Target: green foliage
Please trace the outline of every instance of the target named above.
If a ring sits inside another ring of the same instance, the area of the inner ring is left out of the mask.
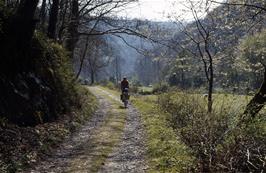
[[[153,87],[153,91],[151,92],[155,93],[159,93],[166,92],[169,90],[169,85],[166,83],[158,83],[160,84],[155,84]]]
[[[263,65],[266,65],[266,30],[265,30],[260,33],[257,33],[257,34],[253,36],[249,36],[243,40],[240,46],[241,55],[240,55],[242,59],[244,62],[242,63],[246,63],[251,69],[249,70],[252,70],[257,73],[262,70]]]
[[[249,91],[254,88],[257,89],[260,87],[262,79],[263,79],[263,68],[266,64],[266,48],[265,50],[266,44],[266,30],[263,30],[263,31],[254,35],[247,36],[247,37],[242,40],[239,46],[239,52],[237,55],[237,57],[234,62],[234,65],[237,70],[238,76],[236,73],[235,76],[236,76],[243,81],[242,84],[237,83],[240,89],[244,83],[244,86],[248,86],[248,88],[242,88]]]
[[[56,43],[47,41],[46,37],[43,36],[42,33],[36,32],[33,41],[33,45],[32,56],[36,58],[33,59],[35,60],[33,65],[35,69],[35,73],[37,73],[41,80],[44,81],[47,86],[51,89],[54,94],[53,101],[56,106],[54,111],[57,113],[61,113],[69,111],[77,103],[79,103],[78,98],[77,85],[74,81],[74,74],[70,63],[68,54],[64,48],[60,45]]]
[[[2,117],[6,117],[9,121],[17,124],[26,126],[29,125],[35,125],[41,123],[52,121],[60,117],[62,114],[70,112],[73,108],[80,107],[80,97],[77,88],[77,83],[75,83],[74,76],[67,51],[60,45],[51,41],[48,41],[46,37],[41,33],[35,32],[32,42],[31,50],[25,55],[20,55],[26,68],[22,71],[17,71],[15,70],[16,66],[7,67],[12,71],[16,73],[14,78],[12,78],[5,74],[2,74],[0,84],[2,95],[4,101],[0,101],[0,113]]]
[[[106,80],[107,81],[102,81],[101,84],[102,86],[107,87],[107,88],[112,90],[117,89],[117,88],[114,82]]]

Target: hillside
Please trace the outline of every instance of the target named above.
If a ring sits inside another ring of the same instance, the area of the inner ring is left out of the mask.
[[[200,32],[207,31],[209,35],[208,42],[208,48],[213,58],[214,71],[215,81],[214,86],[217,90],[229,88],[232,92],[236,88],[240,88],[239,92],[243,94],[247,90],[252,91],[260,87],[260,82],[263,77],[263,71],[259,71],[253,73],[243,67],[239,67],[244,63],[239,61],[240,44],[243,39],[249,36],[263,31],[266,27],[265,11],[260,11],[252,8],[232,5],[221,5],[214,9],[203,19],[199,19],[199,23],[193,22],[177,27],[173,37],[165,38],[162,34],[157,40],[167,46],[158,45],[151,49],[146,59],[142,58],[140,64],[144,64],[142,68],[152,71],[157,71],[158,68],[155,62],[159,63],[160,69],[165,69],[164,73],[160,74],[161,78],[171,78],[173,74],[177,74],[176,79],[179,87],[199,88],[205,85],[206,79],[204,76],[204,65],[201,60],[199,50],[195,41],[199,43],[202,51],[204,52],[204,40],[201,36]],[[258,76],[251,79],[246,78],[247,75]],[[196,25],[200,23],[203,28],[198,29]],[[170,64],[175,63],[175,68]],[[146,77],[149,78],[154,78],[154,76]],[[160,62],[158,62],[158,57],[160,58]],[[144,62],[148,62],[146,66]],[[156,82],[160,82],[159,78]]]

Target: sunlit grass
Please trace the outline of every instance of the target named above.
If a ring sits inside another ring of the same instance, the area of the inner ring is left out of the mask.
[[[179,140],[174,131],[169,125],[166,119],[166,115],[159,111],[158,106],[156,103],[157,99],[157,96],[141,96],[132,98],[132,102],[135,107],[140,111],[143,124],[144,124],[147,136],[147,145],[148,149],[147,158],[149,162],[150,167],[149,172],[187,172],[192,169],[194,163],[194,159],[190,153],[189,149]]]
[[[153,90],[153,88],[152,87],[148,87],[142,86],[143,87],[138,87],[138,91],[141,92],[152,92]]]

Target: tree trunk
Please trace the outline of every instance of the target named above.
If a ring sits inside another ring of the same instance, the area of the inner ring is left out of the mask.
[[[35,11],[38,4],[38,0],[25,0],[21,1],[17,11],[15,15],[10,18],[10,22],[5,25],[4,29],[4,33],[5,33],[1,39],[2,44],[4,44],[0,49],[2,56],[0,60],[0,65],[1,63],[0,70],[3,72],[11,75],[15,74],[19,71],[27,70],[29,64],[31,60],[26,58],[29,51],[37,20],[34,20]],[[14,67],[11,74],[11,70],[6,67]]]
[[[59,0],[53,0],[53,4],[52,4],[49,16],[48,32],[47,34],[49,38],[56,40],[57,36],[56,35],[56,31],[58,18],[59,4]]]
[[[208,91],[208,111],[209,113],[212,112],[212,105],[213,99],[212,101],[213,87],[213,71],[212,60],[210,60],[210,68],[209,66],[210,74],[209,82]]]
[[[42,3],[40,11],[40,16],[39,14],[40,21],[40,25],[42,30],[45,31],[45,27],[46,17],[46,0],[43,0]]]
[[[85,58],[86,58],[87,49],[88,49],[89,38],[87,35],[86,39],[85,48],[83,54],[81,58],[79,69],[78,71],[75,79],[77,80],[79,77],[80,73],[81,73]]]
[[[95,75],[93,70],[91,68],[91,85],[93,85],[95,81],[94,80],[94,75]]]
[[[69,1],[67,0],[61,0],[60,3],[60,18],[59,20],[61,21],[58,31],[58,39],[61,45],[63,42],[63,37],[66,26],[66,17],[69,7]]]
[[[72,59],[74,56],[74,51],[76,44],[78,40],[78,35],[79,15],[79,4],[78,0],[72,0],[71,7],[71,20],[69,24],[68,31],[68,37],[66,41],[66,47],[72,54]]]
[[[244,114],[252,117],[255,117],[264,106],[266,102],[266,69],[263,70],[265,70],[264,73],[264,79],[259,90],[251,100],[246,107],[245,112],[244,110]]]

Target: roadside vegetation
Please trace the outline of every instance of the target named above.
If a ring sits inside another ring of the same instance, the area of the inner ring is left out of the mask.
[[[185,15],[190,14],[194,20],[186,21],[174,12],[168,16],[174,23],[120,18],[115,15],[137,1],[117,0],[0,0],[0,172],[16,172],[34,164],[46,157],[68,136],[82,125],[93,113],[97,107],[96,98],[80,83],[91,84],[102,83],[106,90],[118,96],[119,81],[123,75],[128,75],[132,103],[140,111],[142,122],[146,130],[147,159],[150,165],[150,172],[262,172],[266,170],[266,35],[266,0],[229,0],[222,3],[211,0],[201,1],[183,1],[188,9],[183,11]],[[101,155],[93,158],[95,162],[91,165],[91,171],[97,171],[121,136],[124,125],[124,111],[117,108],[116,112],[110,112],[110,118],[100,130],[96,132],[100,135],[111,135],[110,128],[117,128],[116,134],[109,139],[111,147],[102,145],[102,138],[96,135],[94,139]],[[79,159],[72,164],[82,164]],[[116,125],[116,118],[123,120]],[[220,5],[212,9],[213,4]],[[134,51],[127,51],[126,46]],[[117,118],[115,113],[122,113]]]
[[[158,100],[160,108],[165,112],[170,115],[169,123],[174,128],[176,133],[185,144],[191,149],[193,154],[196,158],[199,166],[198,169],[202,172],[226,172],[230,171],[245,172],[248,170],[254,172],[262,172],[265,168],[265,161],[266,133],[265,129],[266,123],[265,115],[266,111],[265,109],[254,119],[248,121],[242,124],[241,119],[246,105],[250,98],[243,96],[221,94],[214,96],[214,109],[211,113],[207,113],[206,100],[204,96],[182,92],[170,92],[159,96]]]
[[[147,139],[146,143],[148,150],[147,156],[150,166],[149,171],[154,172],[182,172],[229,172],[233,171],[240,172],[244,172],[247,170],[255,172],[259,172],[265,170],[266,126],[266,121],[265,117],[266,111],[265,107],[254,119],[250,118],[242,122],[242,116],[247,105],[253,97],[245,95],[215,93],[213,96],[213,112],[207,113],[207,98],[205,94],[201,94],[197,92],[177,90],[176,88],[169,88],[168,92],[161,92],[157,94],[141,95],[141,92],[136,93],[132,93],[131,102],[139,111],[147,134]],[[118,91],[104,88],[102,88],[114,94],[119,95]],[[137,90],[147,90],[152,91],[152,87],[141,87]]]
[[[161,111],[158,106],[158,101],[156,96],[140,96],[132,98],[133,105],[139,110],[141,115],[142,121],[146,131],[147,139],[146,143],[148,149],[147,158],[149,162],[150,166],[149,172],[191,172],[196,171],[195,162],[195,158],[192,154],[191,149],[184,144],[179,138],[176,134],[174,130],[170,125],[167,119],[169,118],[168,115]]]
[[[1,138],[0,139],[0,154],[0,172],[16,172],[24,169],[37,163],[42,159],[50,155],[50,153],[54,152],[54,149],[60,145],[60,143],[75,131],[93,114],[97,107],[97,103],[96,99],[86,88],[82,86],[77,87],[80,102],[79,106],[71,109],[71,112],[63,114],[55,121],[42,124],[32,127],[23,127],[8,123],[6,120],[1,119],[0,134]]]
[[[144,126],[145,131],[146,135],[146,141],[147,151],[146,156],[149,166],[148,172],[186,172],[195,171],[195,159],[191,151],[179,138],[176,134],[174,130],[170,125],[168,121],[169,116],[160,110],[158,106],[158,97],[154,95],[146,96],[139,96],[133,95],[130,100],[133,105],[138,109],[141,115],[141,119]],[[101,88],[119,97],[120,91],[103,87]]]

